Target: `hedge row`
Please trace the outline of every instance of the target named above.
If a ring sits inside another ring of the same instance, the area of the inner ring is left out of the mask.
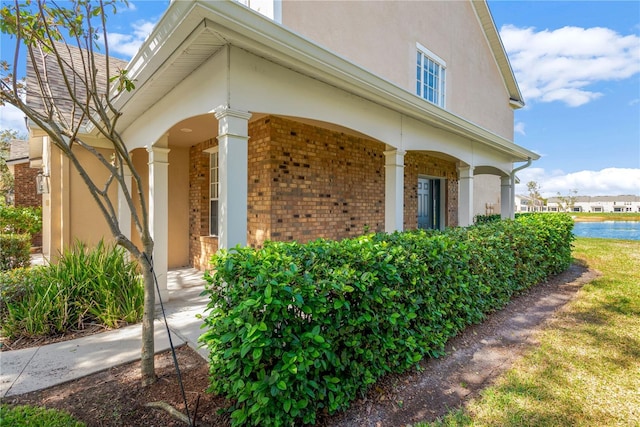
[[[290,425],[294,423],[314,423],[319,411],[333,413],[346,408],[374,382],[387,373],[404,371],[416,365],[422,358],[442,356],[445,343],[467,325],[481,321],[487,313],[503,307],[512,295],[566,269],[571,263],[572,221],[567,215],[544,214],[472,227],[451,229],[445,232],[412,232],[368,235],[338,242],[320,240],[303,245],[292,243],[269,243],[261,250],[242,248],[217,254],[211,260],[214,274],[208,278],[209,314],[205,321],[208,329],[200,339],[210,351],[210,390],[234,400],[232,418],[234,425]]]

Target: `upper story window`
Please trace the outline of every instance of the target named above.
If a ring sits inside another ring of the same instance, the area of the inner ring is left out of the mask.
[[[428,101],[443,108],[445,107],[446,68],[445,62],[427,49],[419,44],[417,45],[416,92],[417,94]]]

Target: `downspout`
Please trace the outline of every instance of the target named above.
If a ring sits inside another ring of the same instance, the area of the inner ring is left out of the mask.
[[[515,179],[516,173],[528,167],[532,164],[532,158],[528,156],[527,163],[516,168],[511,171],[510,177],[511,185],[510,210],[509,214],[510,219],[515,219]]]

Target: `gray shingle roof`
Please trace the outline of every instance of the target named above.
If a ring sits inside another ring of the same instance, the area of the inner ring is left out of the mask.
[[[34,62],[27,54],[27,96],[26,101],[29,106],[44,114],[48,114],[48,105],[54,103],[59,109],[65,120],[70,124],[73,112],[73,102],[70,96],[61,66],[56,60],[55,54],[43,52],[39,49],[34,48]],[[61,42],[54,42],[54,46],[60,55],[62,66],[67,71],[68,83],[78,98],[86,100],[86,86],[82,80],[85,74],[84,70],[87,56],[80,48],[67,45]],[[107,77],[107,56],[95,52],[97,86],[100,92],[105,92]],[[115,75],[118,68],[125,68],[128,62],[115,58],[109,58],[109,72],[111,76]],[[36,71],[40,72],[42,79],[48,83],[51,93],[45,95],[39,86]],[[76,123],[80,116],[80,112],[75,110]],[[79,70],[74,74],[71,69]]]
[[[12,140],[10,143],[10,151],[9,156],[7,160],[9,162],[16,162],[20,160],[29,160],[29,145],[28,141],[24,140]]]

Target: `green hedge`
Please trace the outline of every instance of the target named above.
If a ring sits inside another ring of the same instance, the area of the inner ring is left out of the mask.
[[[303,245],[295,243],[269,243],[261,250],[238,248],[231,252],[220,252],[211,259],[214,275],[207,277],[210,315],[204,320],[208,328],[200,339],[210,351],[211,391],[234,400],[232,418],[234,425],[290,425],[294,423],[314,423],[318,412],[334,413],[346,408],[374,382],[387,373],[404,371],[416,365],[422,358],[442,356],[445,343],[467,325],[481,321],[487,313],[503,307],[513,295],[567,268],[571,262],[572,222],[567,215],[545,214],[442,232],[412,232],[369,235],[337,242],[320,240]]]
[[[15,268],[26,267],[30,265],[30,258],[31,236],[28,234],[0,234],[0,271],[10,270]]]

